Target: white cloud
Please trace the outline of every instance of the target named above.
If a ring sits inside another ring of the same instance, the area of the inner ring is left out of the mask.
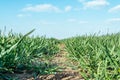
[[[48,21],[42,20],[44,21],[40,21],[39,23],[45,25],[53,25],[57,23],[49,21]]]
[[[85,21],[79,21],[80,24],[87,24],[89,22]]]
[[[87,2],[83,1],[84,9],[91,8],[101,8],[101,7],[109,5],[109,1],[108,3],[107,0],[91,0],[93,1],[89,1]]]
[[[23,17],[25,15],[21,14],[16,15],[19,17]]]
[[[33,6],[31,5],[24,8],[23,7],[23,11],[28,11],[41,12],[60,12],[60,9],[55,6],[54,6],[50,4],[41,4]]]
[[[109,12],[116,12],[120,11],[120,5],[118,5],[114,7],[110,9],[109,8]]]
[[[17,17],[23,17],[32,16],[30,14],[18,14]]]
[[[112,22],[120,22],[120,18],[110,18],[112,19],[108,19],[107,22],[111,23]]]
[[[69,19],[66,21],[75,23],[80,24],[85,24],[89,22],[87,21],[82,20],[78,20],[76,19],[73,18]]]
[[[71,11],[72,7],[70,6],[66,6],[65,8],[65,12]]]

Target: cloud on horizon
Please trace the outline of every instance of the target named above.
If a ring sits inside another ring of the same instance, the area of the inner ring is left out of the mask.
[[[39,12],[61,12],[61,10],[57,7],[51,4],[38,4],[40,5],[36,5],[32,6],[32,5],[26,7],[22,9],[22,11],[26,11]]]
[[[53,25],[57,23],[55,22],[54,22],[46,20],[41,20],[43,21],[39,21],[38,24],[47,25]]]
[[[107,12],[112,12],[110,13],[115,12],[120,12],[120,5],[117,5],[115,6],[108,10],[110,11]]]
[[[70,6],[66,6],[65,8],[65,12],[67,12],[71,11],[72,7]]]
[[[80,24],[84,24],[88,23],[88,21],[82,20],[78,20],[74,18],[71,18],[67,20],[67,22]]]
[[[106,0],[93,0],[89,1],[81,0],[77,0],[80,2],[84,5],[83,8],[86,9],[90,8],[94,9],[103,7],[109,5],[109,2]]]
[[[120,22],[120,18],[110,18],[112,19],[108,19],[107,22]]]
[[[30,14],[19,14],[16,16],[20,18],[25,17],[30,17],[32,15]]]

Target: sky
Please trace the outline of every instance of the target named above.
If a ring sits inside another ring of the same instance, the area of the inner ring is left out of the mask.
[[[60,39],[66,38],[78,35],[92,34],[97,33],[101,34],[112,33],[116,33],[120,31],[120,0],[1,0],[0,3],[0,30],[4,31],[4,27],[6,27],[6,33],[10,31],[11,30],[15,33],[22,33],[24,34],[28,32],[33,29],[36,29],[33,34],[34,35],[36,36],[37,35],[41,36],[52,37]]]

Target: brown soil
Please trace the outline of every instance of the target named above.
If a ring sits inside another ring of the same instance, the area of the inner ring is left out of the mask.
[[[75,66],[74,65],[71,60],[70,61],[67,57],[67,52],[65,50],[65,45],[64,44],[60,44],[59,46],[60,50],[60,53],[56,54],[52,60],[49,61],[52,62],[54,64],[55,64],[60,67],[61,71],[57,72],[56,74],[44,75],[40,75],[36,77],[36,79],[31,76],[35,73],[31,74],[26,73],[18,74],[14,74],[14,77],[18,78],[20,80],[85,80],[80,76],[79,71],[81,70],[76,70],[71,67],[71,66]],[[13,77],[13,74],[12,75]]]

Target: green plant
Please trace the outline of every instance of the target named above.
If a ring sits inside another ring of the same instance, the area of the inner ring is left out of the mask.
[[[41,74],[45,74],[54,72],[54,69],[56,69],[56,67],[49,63],[46,63],[46,61],[47,59],[42,60],[42,58],[48,57],[58,53],[59,51],[59,49],[54,40],[48,40],[47,38],[43,37],[33,37],[35,36],[29,37],[28,35],[32,33],[34,30],[31,31],[24,35],[20,34],[14,34],[11,32],[7,35],[2,35],[2,33],[0,33],[0,77],[4,75],[2,74],[9,73],[23,72],[23,70],[32,71]]]
[[[66,49],[69,53],[69,57],[74,60],[74,61],[79,64],[77,66],[82,69],[81,74],[86,80],[90,79],[93,80],[118,80],[120,77],[120,46],[120,33],[116,34],[112,34],[110,36],[109,34],[101,36],[92,35],[90,36],[81,36],[75,37],[68,39],[64,40],[64,41],[66,45]]]

